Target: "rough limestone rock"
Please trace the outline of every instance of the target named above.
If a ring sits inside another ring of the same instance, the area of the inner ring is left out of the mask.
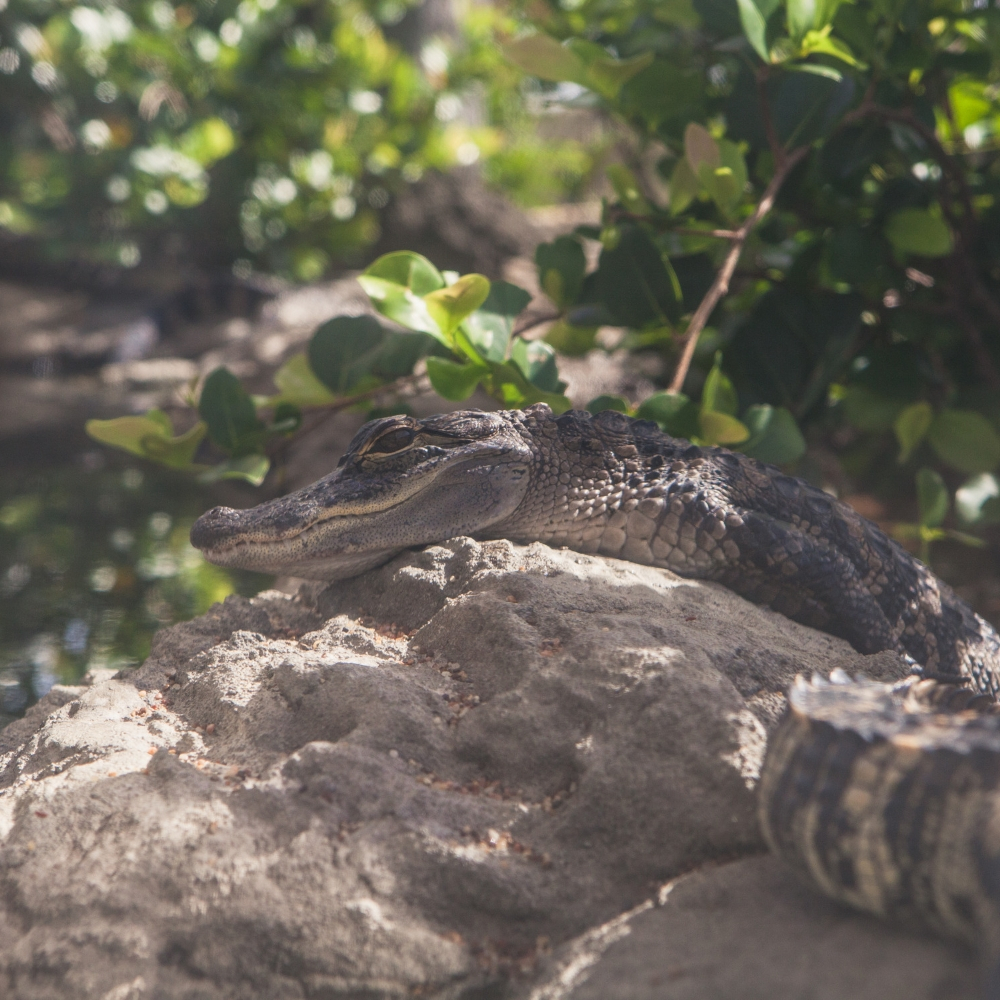
[[[820,939],[832,918],[805,925],[798,901],[808,896],[775,871],[763,889],[757,860],[712,870],[712,864],[761,852],[752,790],[769,728],[795,672],[840,668],[888,679],[905,671],[894,653],[862,658],[842,642],[755,607],[720,587],[681,580],[662,570],[532,545],[457,539],[401,558],[354,581],[304,591],[297,601],[274,592],[250,600],[232,598],[200,619],[162,631],[146,664],[129,676],[56,689],[23,719],[0,733],[0,996],[26,1000],[179,1000],[436,997],[493,1000],[648,996],[652,979],[710,959],[703,992],[687,984],[678,996],[731,996],[726,984],[741,983],[744,996],[781,996],[782,970],[753,959],[765,926],[776,957],[787,939],[797,969],[833,961],[834,950]],[[930,987],[971,961],[937,942],[913,940],[868,920],[841,940],[874,940],[887,997],[931,997]],[[930,978],[893,993],[890,971],[909,962],[916,949]],[[706,865],[710,868],[676,884],[661,908],[631,914],[672,879]],[[719,873],[732,872],[734,906],[717,904]],[[770,924],[733,887],[760,903],[775,897]],[[854,996],[846,991],[807,994],[825,998]],[[865,920],[838,912],[842,925]]]

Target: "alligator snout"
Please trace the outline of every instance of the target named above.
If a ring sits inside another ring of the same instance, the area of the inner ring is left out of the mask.
[[[241,511],[227,507],[218,506],[201,515],[191,528],[190,537],[191,544],[200,551],[215,548],[234,539],[241,527]]]

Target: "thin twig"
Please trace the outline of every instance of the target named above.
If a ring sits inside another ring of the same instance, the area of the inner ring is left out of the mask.
[[[732,244],[713,283],[696,310],[681,341],[683,349],[668,392],[677,393],[681,391],[691,363],[698,338],[713,310],[726,293],[747,238],[755,226],[771,209],[778,192],[788,175],[807,154],[810,147],[802,146],[788,154],[781,165],[776,171],[754,211],[737,230],[732,240]]]
[[[512,337],[522,336],[526,332],[546,323],[553,322],[561,318],[562,314],[558,312],[551,314],[545,315],[529,319],[522,325],[515,328],[512,332]]]
[[[724,240],[734,240],[738,238],[738,230],[716,229],[702,229],[682,227],[672,227],[667,232],[684,236],[701,237],[707,237]]]

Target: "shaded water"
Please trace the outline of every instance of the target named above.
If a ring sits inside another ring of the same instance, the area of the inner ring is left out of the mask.
[[[140,662],[148,653],[153,633],[160,627],[198,615],[231,593],[253,594],[269,585],[269,576],[225,570],[207,563],[188,541],[189,528],[197,516],[216,502],[205,488],[187,477],[100,450],[88,450],[68,464],[8,471],[0,478],[0,727],[19,716],[55,683],[73,683],[92,668],[118,668]]]

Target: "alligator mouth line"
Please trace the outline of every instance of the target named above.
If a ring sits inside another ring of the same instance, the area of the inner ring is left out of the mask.
[[[341,511],[331,512],[317,518],[307,525],[295,528],[279,536],[263,537],[250,534],[246,537],[218,543],[201,549],[204,557],[213,562],[217,559],[226,559],[243,549],[251,549],[261,552],[265,551],[277,555],[286,550],[295,542],[301,540],[318,531],[329,522],[339,518],[358,518],[367,515],[384,513],[400,506],[407,499],[405,497],[395,503],[376,509],[369,509],[361,513],[350,511]],[[341,554],[352,554],[344,548],[311,553],[295,552],[296,558],[315,559],[322,559]]]

